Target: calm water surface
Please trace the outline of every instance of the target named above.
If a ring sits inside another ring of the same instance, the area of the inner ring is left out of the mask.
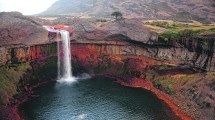
[[[71,85],[67,85],[58,83],[51,83],[39,88],[35,90],[40,97],[31,100],[19,106],[19,110],[26,119],[33,120],[165,120],[169,119],[164,110],[161,103],[155,96],[148,92],[141,89],[137,89],[124,87],[115,83],[111,79],[102,77],[99,77],[86,80],[81,80]]]

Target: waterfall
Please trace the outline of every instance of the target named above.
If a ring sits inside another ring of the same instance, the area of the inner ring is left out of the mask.
[[[68,82],[70,83],[75,81],[75,79],[72,75],[72,70],[71,57],[70,40],[70,36],[68,31],[61,30],[60,33],[62,42],[58,42],[58,76],[59,82],[64,82],[68,83]]]
[[[53,32],[57,34],[58,44],[57,42],[58,52],[57,50],[58,58],[58,63],[57,61],[58,70],[57,75],[58,73],[58,82],[68,83],[72,83],[76,81],[77,78],[73,77],[72,72],[71,56],[70,39],[70,33],[68,31],[62,30],[56,30],[55,28],[48,26],[42,26],[50,32]],[[59,37],[59,32],[60,34],[60,40],[58,39]]]
[[[57,44],[57,48],[58,52],[57,50],[58,59],[57,64],[58,64],[57,68],[58,66],[58,79],[62,78],[61,77],[60,73],[61,75],[61,67],[60,66],[61,64],[59,56],[60,58],[60,44],[59,40]],[[57,32],[57,36],[58,38],[58,34]]]

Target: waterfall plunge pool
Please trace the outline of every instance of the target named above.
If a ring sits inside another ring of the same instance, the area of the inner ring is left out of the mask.
[[[163,106],[161,102],[151,93],[142,89],[138,89],[125,87],[115,83],[112,79],[103,77],[96,77],[90,79],[84,80],[80,80],[73,84],[67,85],[59,83],[53,83],[47,84],[34,90],[40,96],[30,100],[25,103],[21,104],[18,108],[19,111],[25,119],[30,120],[166,120],[170,119],[167,115]]]

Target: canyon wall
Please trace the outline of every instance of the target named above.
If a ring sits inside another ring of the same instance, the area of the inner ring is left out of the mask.
[[[72,43],[72,48],[78,45],[79,47],[84,46],[94,47],[108,54],[119,55],[124,55],[143,56],[162,61],[166,63],[178,65],[188,65],[210,71],[215,71],[215,55],[214,53],[206,49],[210,49],[212,48],[200,49],[199,47],[193,48],[195,50],[190,50],[184,47],[161,46],[153,46],[136,44],[125,42],[121,42],[115,43],[117,42],[111,42],[109,43],[107,42],[99,44],[100,43],[89,43],[85,42],[87,43]],[[55,43],[52,44],[36,45],[28,47],[23,46],[8,48],[10,47],[1,47],[0,50],[0,65],[5,65],[3,64],[14,62],[18,62],[33,61],[34,59],[43,57],[47,55],[52,51],[56,51],[57,48]],[[213,47],[212,50],[214,49]],[[74,53],[73,51],[72,54]]]
[[[158,60],[163,62],[166,63],[177,65],[188,65],[191,67],[195,67],[199,69],[210,71],[215,71],[215,54],[213,54],[214,49],[215,47],[206,47],[204,48],[197,45],[192,47],[192,51],[188,46],[186,49],[186,46],[181,46],[184,45],[180,43],[181,47],[170,46],[164,45],[155,45],[139,44],[127,42],[118,41],[116,42],[107,42],[107,41],[103,43],[98,43],[92,44],[92,42],[86,42],[85,44],[81,43],[85,46],[85,45],[92,46],[97,47],[95,46],[100,46],[100,51],[104,51],[108,54],[121,55],[143,56]],[[208,45],[212,45],[209,42]]]
[[[47,80],[51,79],[56,78],[57,66],[56,68],[57,61],[56,57],[57,49],[57,44],[55,43],[50,43],[52,44],[37,45],[31,46],[25,47],[27,46],[9,47],[1,47],[0,58],[1,58],[0,67],[0,72],[1,70],[0,77],[1,85],[0,92],[1,96],[0,97],[0,104],[4,104],[9,103],[10,99],[16,94],[23,91],[24,92],[26,88],[26,85],[31,84],[35,84],[39,83],[40,80]]]
[[[12,63],[11,64],[20,62],[35,61],[33,60],[37,59],[52,55],[56,55],[57,48],[57,44],[55,43],[49,43],[51,44],[46,44],[30,46],[25,46],[7,47],[0,47],[0,66],[4,65],[8,63]]]
[[[143,56],[162,61],[167,63],[171,63],[176,65],[185,64],[192,65],[190,66],[204,68],[206,65],[206,69],[210,71],[214,71],[215,69],[215,55],[210,56],[211,54],[206,51],[202,51],[200,55],[200,53],[195,51],[191,51],[185,48],[179,47],[178,48],[174,47],[166,47],[152,46],[142,45],[132,44],[128,45],[129,43],[112,44],[107,43],[103,44],[83,43],[72,43],[72,49],[80,47],[80,48],[85,47],[84,49],[88,47],[94,49],[92,48],[97,48],[96,54],[100,51],[106,53],[106,54],[119,55]],[[34,61],[35,59],[42,58],[52,53],[57,50],[57,43],[53,43],[51,44],[37,45],[26,47],[27,46],[9,47],[1,47],[0,50],[0,65],[4,65],[8,63],[21,62]],[[77,51],[72,51],[72,54],[76,52]],[[57,53],[53,54],[51,55],[57,55],[55,54]]]

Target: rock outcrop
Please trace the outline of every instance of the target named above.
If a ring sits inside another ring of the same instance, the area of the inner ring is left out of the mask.
[[[158,35],[156,33],[152,32],[150,32],[150,28],[145,27],[141,21],[133,19],[129,20],[121,19],[122,20],[115,21],[109,24],[104,25],[104,30],[105,28],[108,32],[106,39],[107,38],[112,39],[117,38],[119,40],[125,39],[126,40],[135,41],[140,42],[146,44],[151,44],[156,43],[158,39]]]
[[[33,20],[28,17],[23,16],[21,13],[16,12],[6,13],[8,12],[3,12],[1,13],[0,14],[0,46],[17,45],[25,45],[40,44],[47,43],[48,41],[48,36],[47,38],[48,32],[48,31],[43,28],[42,25],[38,24],[37,22]]]

